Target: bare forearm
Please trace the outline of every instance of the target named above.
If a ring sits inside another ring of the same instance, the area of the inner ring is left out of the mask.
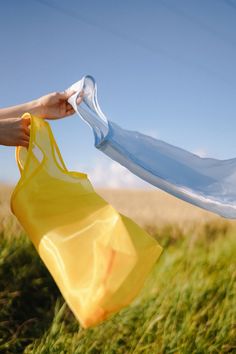
[[[14,117],[19,117],[23,115],[26,112],[37,115],[37,111],[38,113],[40,110],[39,104],[38,100],[33,100],[35,101],[32,101],[15,106],[4,108],[0,109],[0,119],[6,119]]]
[[[67,102],[68,98],[75,92],[69,89],[63,92],[55,92],[39,98],[35,100],[15,106],[0,109],[0,145],[13,146],[21,146],[28,147],[30,132],[30,117],[22,116],[25,113],[29,113],[45,119],[56,119],[68,116],[74,113],[74,108]],[[77,101],[77,105],[81,103],[83,99],[82,92]]]

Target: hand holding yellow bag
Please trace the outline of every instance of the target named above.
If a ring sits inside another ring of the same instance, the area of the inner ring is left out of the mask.
[[[21,177],[12,195],[11,202],[12,210],[31,239],[38,252],[57,284],[66,301],[74,314],[84,328],[92,326],[100,322],[130,303],[140,290],[148,274],[161,253],[161,248],[155,240],[136,224],[128,218],[120,214],[95,192],[86,174],[68,171],[64,163],[48,123],[31,115],[31,131],[29,149],[17,148],[16,155],[17,162],[21,173]]]

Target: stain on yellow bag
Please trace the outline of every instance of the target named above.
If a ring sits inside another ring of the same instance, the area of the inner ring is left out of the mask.
[[[11,204],[12,210],[26,231],[48,269],[52,275],[65,299],[74,314],[84,328],[92,326],[100,322],[130,303],[140,290],[148,274],[161,253],[161,248],[155,240],[136,224],[128,218],[120,214],[95,192],[86,174],[68,171],[63,161],[48,122],[31,115],[31,132],[29,149],[17,148],[16,153],[16,159],[21,173],[21,177],[12,195]],[[106,174],[104,170],[104,179]]]

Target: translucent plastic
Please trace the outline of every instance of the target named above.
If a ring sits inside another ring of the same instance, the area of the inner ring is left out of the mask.
[[[148,274],[161,253],[161,248],[155,240],[136,224],[128,218],[120,214],[95,192],[86,174],[67,171],[48,123],[38,118],[31,116],[31,129],[29,149],[17,148],[16,153],[16,159],[21,173],[21,177],[12,195],[11,202],[12,210],[29,236],[45,264],[55,280],[61,292],[74,314],[85,328],[97,324],[130,303],[139,292]]]
[[[97,90],[95,80],[90,76],[86,76],[72,86],[77,92],[68,100],[72,105],[82,119],[92,128],[95,138],[95,146],[100,150],[111,158],[119,163],[144,180],[161,189],[181,199],[200,207],[228,218],[236,218],[236,159],[220,160],[209,158],[202,158],[194,154],[177,147],[171,145],[165,142],[140,133],[136,131],[131,131],[125,130],[106,118],[99,107],[97,99]],[[84,100],[82,104],[77,106],[77,98],[82,89],[84,92]]]

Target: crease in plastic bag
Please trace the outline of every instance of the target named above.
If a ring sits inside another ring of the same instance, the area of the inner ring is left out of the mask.
[[[160,255],[162,250],[157,241],[131,220],[118,212],[95,192],[86,174],[67,170],[51,130],[49,124],[43,120],[26,114],[25,117],[31,117],[30,141],[28,150],[21,147],[16,148],[16,160],[21,173],[21,177],[11,197],[11,209],[27,233],[43,261],[53,277],[66,301],[74,314],[84,328],[96,325],[129,304],[136,296],[142,287],[146,278]]]
[[[69,102],[82,119],[92,128],[94,134],[96,147],[112,159],[116,161],[144,180],[157,187],[183,200],[207,210],[218,214],[227,218],[236,218],[236,158],[224,160],[220,160],[212,158],[203,158],[170,144],[135,131],[125,130],[107,118],[102,112],[99,106],[97,98],[97,87],[94,78],[90,76],[86,76],[70,87],[76,92],[70,97]],[[78,106],[76,102],[78,96],[83,89],[84,95],[83,103]]]

